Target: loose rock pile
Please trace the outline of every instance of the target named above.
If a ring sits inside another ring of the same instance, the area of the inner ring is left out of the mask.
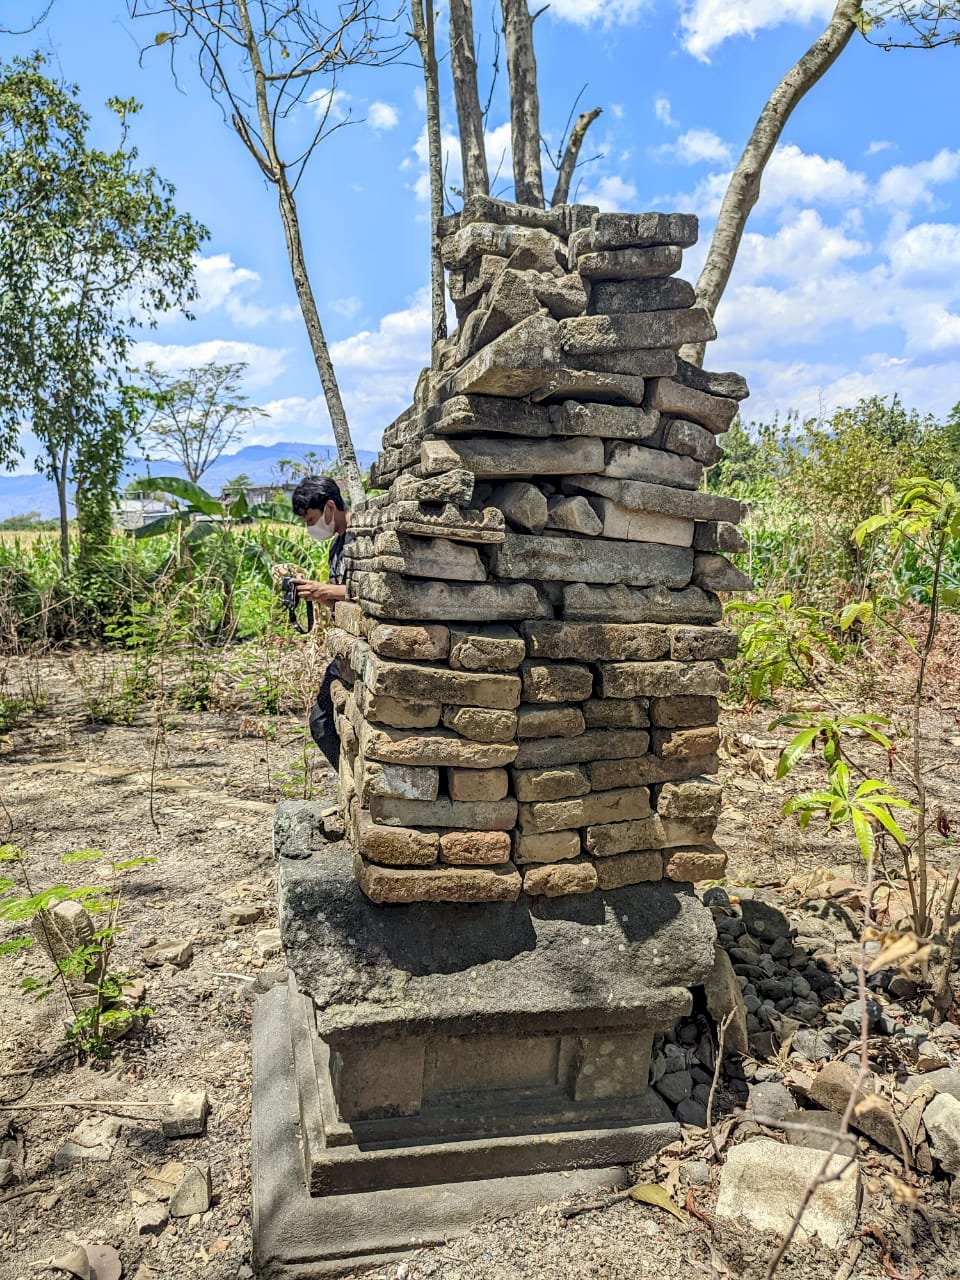
[[[694,881],[723,874],[725,855],[713,842],[720,790],[707,776],[717,770],[717,696],[726,687],[721,662],[735,652],[735,636],[719,628],[719,591],[742,590],[748,580],[720,553],[741,550],[739,502],[697,491],[703,469],[721,456],[715,437],[729,427],[748,388],[736,374],[708,374],[677,357],[679,346],[716,336],[690,285],[675,278],[684,248],[696,242],[697,219],[679,214],[600,214],[584,205],[538,210],[476,198],[442,227],[442,250],[461,327],[440,353],[439,369],[422,374],[414,403],[387,431],[372,480],[387,491],[353,513],[347,602],[339,606],[328,644],[344,675],[334,692],[342,741],[341,782],[360,884],[374,902],[515,900],[519,894],[558,896],[658,880]]]

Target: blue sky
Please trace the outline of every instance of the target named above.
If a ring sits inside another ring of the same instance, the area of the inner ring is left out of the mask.
[[[754,391],[746,415],[757,421],[792,410],[814,415],[867,394],[899,391],[906,404],[941,415],[960,400],[960,136],[957,129],[960,49],[884,53],[857,37],[799,107],[773,160],[717,320],[721,338],[708,349],[707,365],[743,371]],[[193,72],[186,47],[179,57],[177,87],[164,49],[146,51],[158,26],[128,19],[124,0],[56,0],[48,19],[32,37],[0,37],[0,56],[42,48],[57,73],[79,85],[99,143],[114,140],[112,119],[101,105],[109,95],[134,96],[145,105],[132,130],[143,159],[176,184],[178,204],[205,222],[212,234],[197,268],[201,297],[194,322],[168,319],[145,337],[140,354],[171,367],[213,358],[247,360],[249,394],[271,414],[254,425],[245,443],[332,440],[289,274],[273,193]],[[580,106],[604,108],[583,152],[598,158],[581,170],[578,198],[612,209],[681,209],[701,216],[701,244],[687,253],[682,275],[695,281],[729,170],[773,84],[817,35],[834,5],[815,0],[555,0],[536,23],[543,132],[555,145],[576,94],[586,84]],[[350,121],[317,149],[299,194],[307,256],[358,448],[376,448],[382,429],[405,407],[428,352],[428,242],[422,77],[413,57],[403,64],[345,72],[330,110]],[[494,91],[487,142],[498,195],[511,196],[507,102],[502,82]],[[493,44],[491,6],[474,0],[482,84],[487,85]],[[442,95],[452,183],[458,176],[452,90]],[[13,0],[3,8],[27,15],[40,0]]]

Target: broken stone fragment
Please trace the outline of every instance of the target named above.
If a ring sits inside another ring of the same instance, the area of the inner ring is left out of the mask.
[[[673,414],[698,423],[714,433],[721,433],[727,431],[740,410],[736,400],[716,396],[685,386],[673,378],[650,379],[647,391],[645,406],[665,414]],[[577,321],[563,322],[570,324],[583,323]]]
[[[724,552],[737,554],[746,552],[749,548],[747,541],[735,526],[725,521],[698,522],[694,536],[694,550],[701,552]]]
[[[545,264],[566,266],[566,249],[559,237],[542,228],[475,222],[444,238],[441,243],[441,258],[446,269],[463,269],[474,259],[486,253],[509,259],[521,247],[528,247],[539,255],[537,261]]]
[[[151,967],[158,967],[165,964],[171,964],[178,968],[183,968],[189,963],[193,955],[193,943],[189,940],[172,940],[164,939],[154,944],[143,948],[142,954],[144,963]]]
[[[450,666],[456,670],[495,672],[507,672],[515,670],[521,663],[525,655],[525,643],[514,629],[508,626],[495,624],[484,628],[465,628],[454,626],[450,628]]]
[[[470,316],[464,326],[458,349],[458,358],[461,362],[527,317],[540,313],[541,303],[526,272],[522,273],[508,267],[499,276],[479,310]]]
[[[232,903],[222,906],[220,914],[220,919],[226,926],[237,927],[251,924],[256,922],[262,918],[266,909],[263,903]]]
[[[164,1137],[171,1139],[202,1136],[205,1131],[209,1102],[206,1090],[182,1090],[174,1093],[161,1121]]]
[[[715,725],[706,725],[693,728],[651,729],[651,745],[655,754],[667,759],[676,758],[690,759],[718,753],[720,740],[719,730]]]
[[[662,818],[685,819],[696,819],[708,817],[715,820],[720,816],[721,788],[716,782],[705,778],[696,778],[682,783],[667,783],[660,787],[657,798],[657,812]]]
[[[510,862],[511,836],[509,832],[481,830],[483,831],[447,831],[440,838],[440,861],[454,865],[495,865]]]
[[[586,498],[580,495],[573,496],[554,496],[549,500],[546,527],[593,537],[599,535],[602,530],[602,522]]]
[[[677,418],[664,419],[663,448],[677,454],[693,458],[705,466],[712,466],[724,456],[723,450],[718,446],[713,433],[696,423]]]
[[[527,318],[498,336],[448,376],[446,391],[447,397],[468,393],[515,397],[521,397],[544,386],[550,371],[560,367],[560,351],[558,323],[544,312]]]
[[[587,666],[536,659],[524,661],[520,669],[523,702],[527,704],[538,703],[576,702],[589,698],[593,688],[593,673]]]
[[[684,588],[691,580],[694,553],[688,548],[648,543],[642,557],[637,555],[635,543],[627,541],[585,539],[578,537],[537,536],[508,533],[503,544],[495,550],[491,563],[493,573],[500,578],[582,583],[613,583],[641,587],[657,584],[670,588]],[[612,481],[615,485],[632,482]]]
[[[469,902],[516,901],[521,889],[521,877],[511,863],[501,867],[482,868],[450,866],[404,870],[376,866],[357,858],[355,862],[355,874],[363,892],[375,903],[399,903],[420,901]]]
[[[960,1174],[960,1101],[946,1093],[939,1093],[927,1106],[923,1113],[923,1123],[928,1135],[932,1153],[946,1173]]]
[[[692,214],[650,212],[634,213],[595,213],[586,230],[576,232],[570,237],[575,252],[585,247],[593,249],[639,246],[675,245],[685,248],[695,244],[698,236],[698,218]]]
[[[724,1037],[725,1053],[746,1054],[749,1048],[746,1010],[738,978],[727,951],[719,943],[716,948],[713,967],[703,982],[704,993],[708,1011],[718,1027],[727,1019]]]
[[[597,888],[598,882],[597,870],[591,862],[585,861],[560,861],[530,866],[523,873],[523,888],[526,893],[535,896],[557,897],[591,892]]]
[[[432,832],[376,825],[367,811],[359,810],[352,817],[353,843],[356,850],[368,861],[384,865],[398,866],[435,865],[439,855],[439,834]]]
[[[54,1154],[54,1168],[63,1169],[87,1161],[105,1162],[112,1158],[120,1130],[120,1122],[112,1117],[99,1116],[86,1118],[74,1129],[69,1138]]]
[[[510,525],[521,530],[537,533],[541,532],[545,526],[548,515],[548,506],[546,497],[536,486],[524,481],[513,481],[507,484],[498,486],[491,493],[490,502],[503,512],[505,518]]]
[[[749,389],[745,380],[741,375],[732,372],[718,373],[709,372],[678,357],[676,380],[691,388],[712,395],[741,401],[749,397]]]
[[[588,300],[588,287],[578,273],[564,274],[558,277],[542,273],[529,272],[527,279],[539,303],[546,308],[555,319],[563,319],[582,314],[586,311]]]
[[[520,802],[550,801],[588,794],[591,789],[590,781],[583,769],[577,766],[562,766],[551,768],[513,771],[514,792]]]
[[[258,931],[253,937],[254,948],[260,958],[264,960],[272,958],[281,954],[283,947],[281,935],[279,928],[269,928]]]
[[[693,583],[703,589],[718,592],[735,592],[752,590],[754,581],[721,555],[704,552],[697,552],[694,557]]]
[[[408,473],[400,476],[393,483],[389,492],[389,502],[407,501],[452,503],[460,507],[470,506],[474,490],[474,475],[465,469],[455,469],[434,477],[419,477]]]
[[[375,652],[386,658],[431,661],[438,661],[447,657],[449,650],[449,632],[447,627],[439,625],[406,626],[396,624],[376,623],[367,630],[367,642]]]
[[[695,883],[705,880],[721,879],[726,872],[727,858],[725,852],[714,847],[692,848],[664,848],[664,873],[666,877],[677,882],[686,882]]]
[[[665,451],[624,442],[613,442],[606,446],[603,473],[608,476],[666,485],[687,489],[698,489],[703,468],[696,460]]]
[[[212,1186],[210,1165],[197,1163],[190,1163],[185,1166],[183,1175],[169,1200],[169,1213],[172,1218],[183,1218],[204,1213],[209,1209],[212,1197]]]
[[[623,281],[672,276],[682,265],[682,251],[675,246],[659,246],[646,248],[628,248],[581,252],[576,261],[577,269],[583,277],[592,281]]]
[[[562,594],[564,618],[577,621],[605,620],[611,622],[655,622],[666,623],[682,621],[703,624],[719,621],[722,613],[719,597],[695,587],[673,592],[660,585],[641,589],[614,585],[594,585],[580,582],[565,586]]]
[[[662,277],[636,280],[612,281],[594,281],[591,289],[588,314],[616,314],[620,313],[686,309],[694,305],[696,298],[694,287],[686,281],[672,277]]]
[[[584,732],[585,724],[583,713],[579,708],[573,707],[530,704],[521,704],[518,710],[517,735],[519,739],[536,738],[565,737],[575,736]]]

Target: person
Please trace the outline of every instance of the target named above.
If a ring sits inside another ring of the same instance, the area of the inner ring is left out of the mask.
[[[332,610],[337,601],[345,599],[345,561],[344,552],[349,536],[347,532],[350,516],[337,483],[331,476],[308,476],[298,484],[291,497],[294,514],[303,521],[310,536],[316,541],[330,541],[328,582],[321,582],[301,577],[294,578],[298,599],[308,600]],[[311,736],[334,770],[339,773],[340,738],[337,732],[331,697],[331,683],[341,677],[339,662],[334,658],[326,668],[309,720]]]

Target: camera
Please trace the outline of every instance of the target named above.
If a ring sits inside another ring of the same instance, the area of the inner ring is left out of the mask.
[[[314,609],[312,601],[306,600],[306,628],[301,624],[298,615],[299,602],[295,578],[291,576],[284,575],[279,578],[279,585],[282,605],[287,611],[290,623],[303,634],[307,634],[313,630],[314,622]]]

